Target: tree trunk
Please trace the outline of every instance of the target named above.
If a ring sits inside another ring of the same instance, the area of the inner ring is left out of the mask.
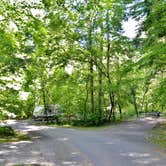
[[[146,95],[148,91],[149,88],[147,86],[146,88],[142,98],[141,109],[142,112],[145,112],[145,109],[144,108]]]
[[[111,119],[112,117],[114,122],[116,118],[115,115],[115,106],[114,95],[111,93],[109,94],[110,96],[111,109],[108,116],[108,121],[112,120]]]
[[[94,112],[95,108],[94,103],[94,72],[93,68],[94,64],[93,60],[92,47],[92,36],[93,22],[92,17],[89,24],[88,39],[88,47],[90,54],[89,66],[89,70],[90,74],[89,73],[90,83],[90,96],[91,108],[91,112]]]
[[[106,19],[107,23],[106,21],[107,27],[107,74],[109,81],[110,79],[110,32],[109,19],[109,10],[107,10],[107,14]]]
[[[94,78],[93,73],[94,75],[93,66],[93,61],[91,56],[90,65],[90,69],[89,67],[90,71],[90,92],[91,106],[91,112],[94,112]]]
[[[111,109],[108,116],[108,118],[109,122],[111,118],[113,115],[114,120],[115,118],[115,114],[114,109],[115,105],[114,100],[114,95],[110,87],[111,85],[110,70],[110,44],[111,46],[110,41],[110,29],[109,20],[110,22],[109,14],[109,10],[107,10],[106,18],[107,34],[107,70],[106,68],[107,72],[107,76],[109,87],[109,100],[110,98]]]
[[[86,116],[87,108],[88,96],[89,92],[88,89],[89,77],[88,77],[86,81],[86,96],[84,106],[83,119],[85,122],[86,120]]]
[[[99,87],[98,94],[98,102],[99,116],[100,120],[99,118],[99,122],[101,122],[102,116],[102,100],[103,96],[102,87],[102,83],[103,75],[100,69],[98,71],[98,83]],[[103,38],[102,40],[101,38],[100,45],[100,49],[101,53],[100,58],[100,63],[102,63],[103,51]],[[101,23],[101,30],[103,30],[103,26]],[[102,36],[100,37],[102,38]]]
[[[136,96],[136,92],[132,87],[131,89],[131,93],[133,97],[133,103],[137,117],[139,117],[138,107],[137,106]]]
[[[98,77],[99,90],[98,93],[98,106],[100,118],[101,121],[102,115],[102,95],[103,97],[102,88],[102,74],[99,70]]]
[[[120,115],[120,119],[122,119],[122,109],[120,103],[118,103],[119,111]]]
[[[42,89],[41,87],[43,101],[44,109],[44,113],[46,116],[46,120],[48,124],[48,111],[47,113],[48,109],[48,108],[46,100],[45,87],[45,82],[42,74],[41,79],[41,85]]]

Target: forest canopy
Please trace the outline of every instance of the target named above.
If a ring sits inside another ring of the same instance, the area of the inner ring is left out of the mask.
[[[0,9],[0,119],[15,117],[20,118],[27,118],[32,117],[34,108],[39,105],[47,106],[51,104],[60,104],[63,113],[61,119],[62,123],[96,125],[129,115],[133,115],[154,110],[161,112],[166,112],[166,10],[166,0],[63,0],[1,0]],[[124,34],[123,22],[132,19],[138,22],[135,38],[130,38]]]

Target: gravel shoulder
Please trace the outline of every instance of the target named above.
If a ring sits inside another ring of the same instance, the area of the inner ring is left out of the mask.
[[[31,141],[24,141],[9,143],[0,144],[0,166],[12,166],[16,164],[36,164],[46,166],[114,166],[166,166],[166,155],[159,147],[149,143],[147,140],[147,132],[159,122],[164,120],[160,118],[156,119],[150,118],[141,118],[143,119],[132,120],[125,122],[107,129],[92,131],[51,127],[43,126],[37,126],[31,125],[30,121],[8,121],[7,123],[16,129],[21,131],[28,132],[31,138]]]

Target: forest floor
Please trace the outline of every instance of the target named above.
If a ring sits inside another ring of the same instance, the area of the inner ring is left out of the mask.
[[[8,125],[10,125],[15,129],[19,130],[23,132],[28,132],[31,138],[30,140],[26,141],[15,142],[7,143],[0,144],[0,166],[11,166],[15,165],[20,166],[28,165],[29,166],[33,165],[37,166],[41,165],[46,166],[166,166],[166,153],[160,147],[148,142],[147,137],[148,137],[148,133],[156,124],[160,123],[165,120],[161,118],[142,118],[140,119],[136,119],[123,122],[110,128],[106,128],[99,130],[83,130],[67,128],[63,128],[43,126],[38,126],[32,125],[31,121],[7,121]]]

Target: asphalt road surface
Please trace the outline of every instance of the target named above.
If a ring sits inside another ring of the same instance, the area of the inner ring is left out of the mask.
[[[31,140],[29,141],[24,141],[9,143],[0,144],[0,166],[26,165],[41,166],[166,166],[166,153],[157,146],[149,143],[146,138],[147,137],[147,133],[157,122],[163,119],[157,119],[147,118],[145,119],[140,119],[128,121],[112,127],[100,130],[93,131],[88,129],[88,131],[84,130],[61,128],[50,127],[44,126],[37,126],[31,125],[30,121],[8,121],[8,124],[14,127],[15,129],[28,132],[30,134]]]

